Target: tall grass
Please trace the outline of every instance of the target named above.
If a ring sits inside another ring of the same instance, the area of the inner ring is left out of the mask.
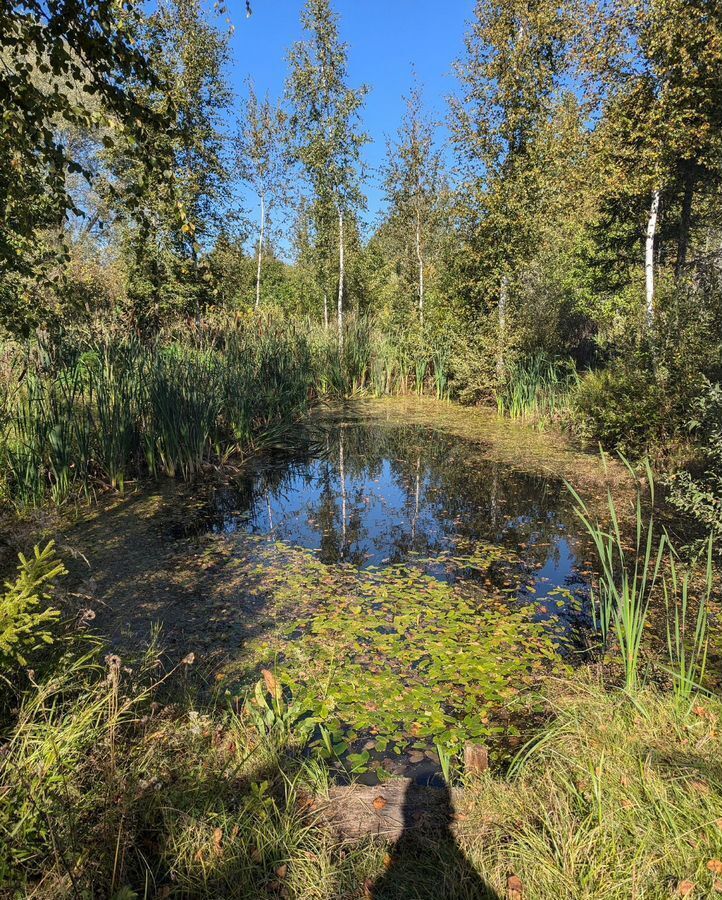
[[[599,569],[599,582],[591,597],[593,621],[600,633],[603,652],[607,651],[615,638],[623,668],[625,688],[633,692],[639,688],[643,641],[651,604],[660,581],[663,593],[669,668],[675,695],[679,700],[688,700],[700,687],[705,673],[708,639],[707,633],[708,607],[713,585],[712,536],[707,540],[704,573],[701,579],[694,565],[680,567],[679,554],[665,529],[657,532],[654,513],[655,493],[654,476],[648,460],[644,460],[644,471],[649,493],[645,503],[641,483],[625,458],[620,455],[635,483],[635,496],[631,529],[620,524],[620,510],[609,488],[607,492],[608,525],[602,525],[572,486],[566,484],[577,505],[576,512],[595,547]]]
[[[549,359],[545,354],[536,354],[524,359],[520,359],[514,364],[497,394],[497,406],[500,415],[507,415],[514,419],[535,418],[553,418],[566,407],[571,390],[580,382],[573,362]]]
[[[711,534],[706,543],[705,562],[703,579],[704,587],[694,609],[694,603],[690,602],[696,573],[694,567],[687,567],[681,571],[675,554],[671,552],[667,569],[662,578],[666,615],[667,646],[669,659],[669,667],[675,696],[681,702],[688,702],[703,682],[706,668],[708,647],[708,612],[713,583],[713,537]]]
[[[217,335],[195,335],[192,340],[146,344],[117,338],[85,347],[84,352],[29,370],[25,362],[17,365],[16,390],[5,406],[1,449],[6,491],[19,506],[38,505],[49,500],[61,504],[74,492],[89,495],[105,485],[122,491],[128,478],[161,474],[191,478],[213,457],[220,457],[252,442],[266,430],[291,419],[308,406],[312,384],[310,352],[307,341],[290,326],[256,321]],[[354,372],[365,371],[363,359],[356,359]]]
[[[643,508],[642,488],[629,464],[625,461],[636,484],[636,497],[634,509],[634,534],[631,548],[622,532],[617,504],[609,488],[607,492],[608,527],[604,527],[593,517],[586,503],[571,486],[567,485],[577,504],[577,514],[594,544],[600,569],[598,591],[592,595],[592,608],[596,624],[600,630],[604,649],[608,649],[611,633],[615,635],[619,646],[624,673],[625,687],[629,690],[636,690],[639,685],[640,653],[652,595],[657,583],[666,543],[666,534],[656,535],[653,507],[654,501],[654,479],[649,462],[645,460],[645,470],[650,492],[650,511],[647,515]]]

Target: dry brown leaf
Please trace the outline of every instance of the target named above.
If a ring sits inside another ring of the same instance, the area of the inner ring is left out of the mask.
[[[274,697],[279,695],[280,687],[273,673],[267,669],[262,669],[261,672],[267,689]]]
[[[716,858],[708,860],[707,866],[708,870],[718,875],[722,874],[722,861]]]
[[[223,843],[223,831],[220,827],[216,827],[213,832],[213,837],[214,847],[217,852],[221,852]]]
[[[387,804],[387,800],[382,796],[377,796],[373,801],[374,808],[378,811],[382,810]]]
[[[683,880],[678,883],[677,888],[677,895],[681,897],[690,897],[694,891],[695,885],[694,883],[688,880]]]
[[[374,888],[374,883],[372,879],[366,878],[363,885],[364,891],[364,900],[373,900]]]
[[[279,879],[283,879],[286,877],[288,869],[288,865],[284,863],[276,869],[276,874]]]
[[[722,893],[722,880],[719,879],[715,879],[713,883],[713,887],[714,891],[718,893]]]
[[[514,874],[510,874],[507,880],[507,896],[508,900],[523,900],[524,896],[523,885],[520,878]]]

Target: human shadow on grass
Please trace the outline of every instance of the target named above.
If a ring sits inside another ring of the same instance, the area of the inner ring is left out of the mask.
[[[427,787],[410,782],[405,793],[403,811],[403,832],[390,854],[391,858],[386,871],[376,882],[371,890],[372,900],[500,900],[499,894],[482,879],[459,846],[451,827],[455,816],[452,798],[448,787]]]

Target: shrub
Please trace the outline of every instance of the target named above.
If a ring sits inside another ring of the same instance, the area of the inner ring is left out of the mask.
[[[680,471],[670,478],[671,487],[670,500],[677,509],[691,516],[702,529],[711,533],[717,539],[722,538],[722,385],[707,382],[705,391],[693,404],[693,417],[687,424],[696,441],[701,463],[701,472],[695,475],[688,471]]]
[[[635,367],[631,361],[599,372],[590,373],[582,380],[573,399],[576,427],[584,443],[591,445],[601,443],[604,448],[617,449],[629,457],[638,458],[661,437],[665,426],[665,401],[661,391],[652,374],[642,366]]]

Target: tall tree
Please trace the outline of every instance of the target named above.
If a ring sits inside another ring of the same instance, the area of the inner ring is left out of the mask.
[[[594,24],[594,35],[606,34],[606,53],[600,54],[596,38],[587,53],[587,68],[598,78],[604,90],[597,146],[607,185],[602,201],[611,226],[629,222],[629,241],[643,240],[647,328],[655,318],[655,269],[660,259],[668,259],[678,281],[685,274],[696,200],[700,191],[716,188],[722,178],[722,17],[718,0],[627,0],[611,7],[603,6]],[[663,226],[665,246],[661,246],[660,222]]]
[[[386,159],[383,169],[383,183],[386,199],[390,206],[389,219],[395,221],[403,231],[411,234],[417,265],[417,302],[420,325],[424,324],[425,280],[425,271],[427,255],[437,218],[441,167],[441,156],[434,144],[434,125],[424,114],[422,90],[416,81],[406,101],[406,111],[395,140],[388,142]]]
[[[222,112],[230,108],[231,96],[223,71],[228,52],[227,38],[206,20],[200,0],[161,0],[148,20],[142,36],[155,67],[163,76],[167,91],[150,93],[145,100],[151,105],[173,104],[174,127],[155,133],[155,142],[164,150],[168,163],[162,178],[140,179],[136,160],[114,153],[109,160],[110,182],[119,201],[115,206],[129,274],[128,291],[133,321],[142,328],[154,328],[171,314],[197,314],[208,298],[209,273],[202,257],[222,227],[228,227],[225,186],[230,178],[223,137]],[[145,213],[141,219],[126,204],[125,197],[134,191]],[[173,185],[169,191],[164,181]]]
[[[293,46],[289,54],[290,72],[287,88],[287,96],[291,106],[292,155],[298,161],[313,191],[316,208],[324,213],[330,207],[335,209],[338,228],[338,277],[337,310],[338,341],[343,346],[345,260],[347,220],[365,203],[361,188],[360,151],[368,139],[360,127],[360,113],[367,90],[365,86],[353,89],[348,86],[348,46],[340,40],[338,16],[332,9],[329,0],[307,0],[301,15],[302,24],[308,36]]]
[[[565,64],[567,21],[562,8],[551,0],[477,0],[473,19],[465,40],[465,56],[455,65],[462,95],[451,99],[450,126],[464,176],[463,184],[464,202],[475,205],[476,245],[481,248],[482,266],[496,296],[498,330],[497,373],[500,379],[504,371],[504,350],[507,339],[509,295],[519,271],[523,270],[534,242],[534,227],[540,204],[539,182],[543,173],[534,150],[538,132],[552,115],[554,98]]]
[[[248,95],[239,131],[237,161],[241,177],[252,186],[256,193],[259,205],[259,218],[257,252],[256,291],[255,306],[259,309],[261,298],[261,273],[267,226],[270,222],[273,207],[284,196],[284,179],[285,169],[282,139],[284,132],[284,117],[280,108],[274,107],[267,96],[261,101],[257,99],[253,82],[248,82]]]
[[[162,147],[155,145],[153,134],[169,126],[169,105],[150,107],[134,89],[139,85],[149,90],[161,88],[158,75],[137,36],[144,20],[137,4],[118,5],[114,0],[89,0],[81,4],[64,0],[27,0],[0,4],[0,34],[2,39],[0,82],[3,110],[0,122],[0,318],[12,330],[26,331],[43,320],[35,289],[64,256],[63,229],[68,218],[86,214],[74,201],[69,189],[74,173],[91,182],[96,174],[77,151],[79,142],[69,139],[69,133],[92,135],[104,144],[135,156],[143,176],[152,171],[163,173],[167,164]],[[43,230],[49,228],[62,239],[49,243],[43,239]]]

